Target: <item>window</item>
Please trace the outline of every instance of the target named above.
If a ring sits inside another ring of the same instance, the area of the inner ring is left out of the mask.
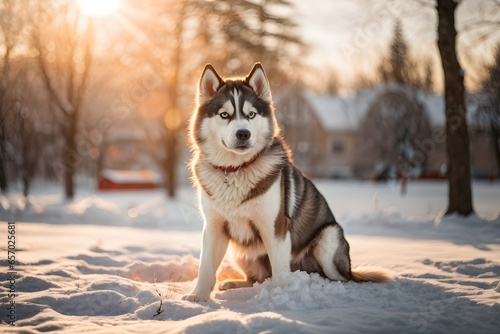
[[[334,139],[332,144],[332,152],[334,156],[340,156],[344,154],[344,145],[343,141],[336,139]]]

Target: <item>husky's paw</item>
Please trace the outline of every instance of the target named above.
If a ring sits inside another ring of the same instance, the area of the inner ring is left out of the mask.
[[[272,285],[278,287],[282,287],[286,285],[286,282],[281,275],[274,275],[273,277],[272,275],[271,283]]]
[[[252,287],[253,286],[253,282],[247,281],[225,281],[220,284],[218,288],[219,288],[220,291],[223,291],[233,289],[241,288]]]
[[[191,293],[189,294],[183,295],[181,299],[184,300],[186,300],[192,302],[207,302],[210,298],[210,294],[206,295],[207,294]]]

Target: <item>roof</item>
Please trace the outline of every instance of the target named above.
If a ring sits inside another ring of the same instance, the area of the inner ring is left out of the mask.
[[[153,171],[149,170],[133,171],[135,170],[120,170],[104,169],[100,174],[101,177],[109,180],[116,183],[125,183],[129,184],[136,183],[161,183],[161,176],[157,173]]]
[[[347,99],[337,95],[317,95],[309,93],[305,93],[306,100],[311,104],[313,110],[319,118],[321,124],[327,129],[332,131],[347,130],[354,130],[358,127],[360,119],[360,112],[353,107],[351,99],[347,98]]]
[[[442,95],[437,95],[421,91],[416,91],[409,87],[402,86],[394,83],[390,83],[367,90],[361,90],[346,96],[327,94],[317,94],[309,92],[304,92],[304,96],[326,130],[331,131],[348,131],[358,129],[362,120],[363,120],[370,108],[377,98],[385,93],[396,91],[402,92],[410,96],[415,96],[424,106],[428,114],[430,123],[432,127],[439,127],[445,125],[444,99]]]
[[[444,97],[441,95],[437,95],[430,93],[420,92],[418,97],[419,101],[423,104],[427,112],[432,127],[443,127],[445,124],[445,116]]]

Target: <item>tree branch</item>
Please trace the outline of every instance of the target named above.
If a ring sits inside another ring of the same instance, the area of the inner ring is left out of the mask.
[[[87,84],[90,75],[90,70],[92,62],[92,54],[91,50],[93,42],[94,31],[93,27],[93,23],[94,22],[90,21],[85,32],[85,36],[83,38],[83,45],[85,56],[83,57],[84,67],[83,73],[81,74],[81,78],[80,85],[76,87],[75,101],[74,106],[79,109]]]
[[[44,81],[49,92],[53,99],[56,103],[59,108],[66,117],[69,117],[71,111],[67,109],[64,103],[61,99],[59,95],[57,94],[56,89],[53,85],[44,62],[43,57],[43,53],[41,45],[39,49],[38,48],[39,53],[37,58],[39,62],[43,77],[44,77]]]
[[[424,7],[435,9],[436,9],[436,6],[434,1],[417,0],[412,0],[415,2],[419,4]]]

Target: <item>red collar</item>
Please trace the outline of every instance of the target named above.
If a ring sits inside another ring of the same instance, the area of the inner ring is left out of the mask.
[[[217,166],[213,165],[213,167],[222,171],[226,174],[229,173],[235,172],[247,167],[251,164],[256,161],[259,156],[259,154],[257,154],[250,160],[238,166],[230,166],[226,167],[222,166]]]

